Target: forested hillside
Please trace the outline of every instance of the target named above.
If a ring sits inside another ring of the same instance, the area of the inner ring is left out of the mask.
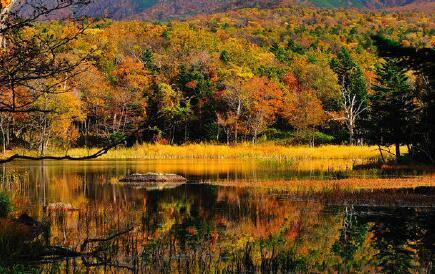
[[[5,147],[22,146],[41,149],[51,145],[67,148],[74,146],[97,146],[119,136],[130,136],[130,142],[151,141],[165,143],[178,143],[204,141],[231,143],[243,141],[276,140],[286,143],[302,143],[306,144],[371,142],[385,144],[411,144],[410,129],[403,126],[413,120],[413,132],[425,132],[416,127],[431,115],[430,90],[424,87],[428,74],[420,74],[419,68],[405,70],[398,59],[386,61],[379,57],[372,35],[389,39],[405,49],[429,49],[426,61],[432,64],[435,29],[433,16],[419,13],[408,13],[363,12],[355,10],[334,10],[303,8],[268,9],[247,9],[197,17],[184,21],[173,21],[166,23],[91,21],[84,33],[60,47],[56,46],[55,52],[70,62],[84,58],[71,73],[79,77],[63,77],[61,83],[56,83],[57,76],[43,82],[28,81],[12,93],[2,92],[3,105],[8,106],[9,100],[15,110],[12,114],[3,112],[0,121],[2,139]],[[55,22],[25,29],[20,37],[38,35],[52,39],[76,32],[78,26],[73,23]],[[18,76],[4,63],[5,78]],[[50,86],[50,92],[38,93],[36,86]],[[377,120],[383,111],[389,109],[382,120]],[[408,136],[406,140],[397,140],[394,136]],[[384,132],[373,134],[381,125]],[[389,99],[399,95],[397,102]],[[391,85],[401,87],[391,89]]]
[[[423,11],[430,11],[434,9],[433,2],[429,0],[254,0],[183,0],[94,0],[78,13],[93,17],[109,17],[113,19],[161,20],[165,21],[176,18],[185,18],[194,15],[209,14],[243,8],[266,8],[293,7],[297,5],[306,6],[332,8],[355,8],[378,9],[394,8],[407,9],[415,9]]]

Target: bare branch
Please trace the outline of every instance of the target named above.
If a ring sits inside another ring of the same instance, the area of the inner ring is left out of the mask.
[[[125,138],[123,138],[123,139],[117,142],[111,144],[99,150],[95,153],[87,156],[80,157],[76,157],[68,155],[62,156],[40,156],[36,157],[34,156],[22,155],[16,154],[12,156],[5,159],[0,160],[0,164],[11,162],[15,160],[31,160],[35,161],[44,160],[69,160],[73,161],[88,160],[97,158],[105,154],[111,149],[115,147],[124,143],[125,142]]]
[[[88,245],[89,243],[104,242],[112,240],[124,234],[126,234],[130,232],[135,228],[133,227],[131,227],[123,231],[121,231],[106,238],[102,238],[86,239],[82,244],[80,248],[81,251],[84,251]]]

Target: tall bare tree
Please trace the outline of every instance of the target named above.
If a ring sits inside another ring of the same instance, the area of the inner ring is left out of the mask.
[[[344,111],[344,115],[343,119],[349,133],[349,138],[350,144],[353,144],[354,142],[355,131],[357,122],[361,116],[367,109],[366,105],[364,101],[359,99],[357,95],[348,91],[344,86],[342,89],[342,106]]]

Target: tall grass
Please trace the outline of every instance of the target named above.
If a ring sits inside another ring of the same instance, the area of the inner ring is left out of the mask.
[[[176,146],[176,145],[147,144],[137,145],[129,148],[121,147],[111,150],[100,158],[109,159],[217,159],[224,158],[243,159],[247,158],[284,160],[289,159],[378,159],[379,153],[376,147],[368,146],[358,146],[328,145],[316,147],[300,146],[287,146],[272,144],[256,144],[245,143],[232,146],[213,144],[189,144]],[[85,156],[96,152],[98,148],[87,149],[83,148],[76,148],[70,150],[68,154],[75,156]],[[62,151],[52,149],[51,154],[62,155]],[[34,154],[34,152],[21,150],[16,153]]]
[[[417,177],[393,178],[358,178],[336,179],[321,180],[317,179],[304,179],[287,181],[283,180],[279,181],[259,181],[235,180],[204,182],[204,183],[213,185],[237,187],[249,187],[264,188],[270,190],[278,190],[294,192],[316,192],[345,191],[374,190],[399,189],[422,187],[435,187],[435,175],[428,174],[423,176]]]

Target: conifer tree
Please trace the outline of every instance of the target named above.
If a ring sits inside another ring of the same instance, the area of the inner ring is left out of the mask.
[[[418,48],[401,45],[399,42],[388,39],[380,35],[376,35],[372,37],[377,47],[378,53],[381,57],[396,58],[399,60],[399,65],[408,70],[412,71],[417,78],[416,89],[416,97],[415,99],[419,104],[416,115],[416,131],[413,135],[412,146],[413,157],[433,163],[435,163],[435,72],[435,48]]]
[[[372,139],[375,144],[388,146],[395,145],[396,151],[396,160],[400,159],[400,145],[404,144],[408,145],[411,143],[411,139],[415,123],[414,118],[414,112],[413,95],[409,80],[406,74],[406,69],[400,66],[397,59],[390,58],[377,68],[376,84],[373,88],[374,93],[370,97],[371,104],[370,105],[371,133]]]

